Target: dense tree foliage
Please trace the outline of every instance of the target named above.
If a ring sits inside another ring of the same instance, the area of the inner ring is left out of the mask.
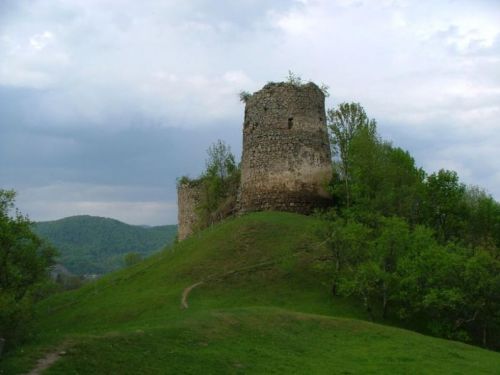
[[[371,315],[376,310],[381,318],[401,318],[410,325],[439,336],[481,343],[485,346],[494,347],[500,340],[500,204],[478,187],[465,187],[455,171],[443,170],[428,175],[416,165],[409,153],[382,140],[377,134],[375,120],[370,120],[360,105],[343,103],[338,108],[328,111],[336,179],[332,184],[331,191],[337,199],[333,210],[322,214],[325,224],[322,228],[323,238],[332,251],[332,293],[359,297]]]
[[[327,111],[327,120],[331,135],[331,143],[332,153],[335,159],[334,168],[344,185],[344,195],[346,206],[350,207],[350,199],[351,191],[350,182],[352,178],[351,173],[351,166],[352,162],[350,154],[353,138],[361,132],[366,132],[372,135],[375,129],[375,121],[368,118],[365,111],[359,103],[341,103],[338,107]]]
[[[30,333],[30,325],[32,318],[33,304],[42,294],[48,280],[48,267],[53,264],[55,250],[32,232],[30,220],[14,208],[15,193],[13,191],[0,189],[0,338],[5,339],[8,347],[23,339]]]

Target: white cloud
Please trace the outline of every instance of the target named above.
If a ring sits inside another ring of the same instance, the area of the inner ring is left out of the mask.
[[[288,13],[282,14],[275,14],[271,13],[270,16],[277,27],[284,31],[292,36],[302,36],[306,33],[312,34],[310,29],[315,27],[311,23],[311,19],[304,14],[295,10]]]
[[[36,50],[41,50],[43,49],[53,40],[54,36],[50,31],[45,31],[45,32],[38,34],[36,34],[29,38],[29,45]]]
[[[9,30],[0,35],[0,85],[41,89],[52,87],[64,79],[65,70],[70,62],[69,57],[65,51],[64,47],[59,44],[54,33],[48,30],[39,33],[29,34],[30,31],[23,28],[18,32]]]

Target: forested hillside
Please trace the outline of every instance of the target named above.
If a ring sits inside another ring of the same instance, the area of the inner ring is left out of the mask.
[[[60,220],[35,223],[34,229],[37,234],[54,245],[60,252],[59,262],[72,272],[78,275],[91,273],[96,274],[103,274],[117,269],[124,265],[124,256],[129,253],[135,253],[143,257],[147,256],[173,242],[177,231],[177,225],[146,227],[130,225],[113,219],[85,215],[65,218]]]

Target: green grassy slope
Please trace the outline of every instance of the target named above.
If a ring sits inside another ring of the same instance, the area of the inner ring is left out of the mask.
[[[134,252],[147,256],[168,244],[172,243],[177,232],[177,225],[150,227],[145,227],[126,224],[114,219],[83,215],[70,217],[54,221],[40,222],[35,223],[34,229],[37,234],[51,242],[60,252],[60,262],[74,274],[96,273],[101,274],[116,270],[123,266],[123,258],[125,253]]]
[[[500,372],[500,354],[459,343],[429,337],[408,331],[364,321],[366,315],[354,302],[330,297],[328,274],[317,260],[325,253],[314,236],[315,219],[294,214],[278,213],[256,213],[227,221],[180,243],[171,251],[164,251],[131,268],[111,274],[78,290],[54,296],[38,305],[39,335],[33,343],[7,355],[0,366],[4,373],[21,373],[30,369],[43,354],[65,346],[67,354],[48,370],[46,374],[130,374],[143,373],[162,374],[197,373],[212,374],[235,373],[429,373],[484,374]],[[188,297],[189,309],[181,309],[181,299],[184,289],[201,281],[205,282],[192,290]]]

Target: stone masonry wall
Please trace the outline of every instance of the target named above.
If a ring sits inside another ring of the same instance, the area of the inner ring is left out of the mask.
[[[324,94],[315,84],[295,85],[288,83],[270,83],[250,97],[246,102],[243,136],[243,146],[240,206],[242,211],[275,210],[309,213],[316,207],[329,204],[330,198],[324,187],[332,175],[330,149],[325,116]]]
[[[178,239],[182,240],[192,234],[197,221],[196,208],[200,198],[200,186],[189,183],[184,183],[179,185],[177,189],[178,201]]]

